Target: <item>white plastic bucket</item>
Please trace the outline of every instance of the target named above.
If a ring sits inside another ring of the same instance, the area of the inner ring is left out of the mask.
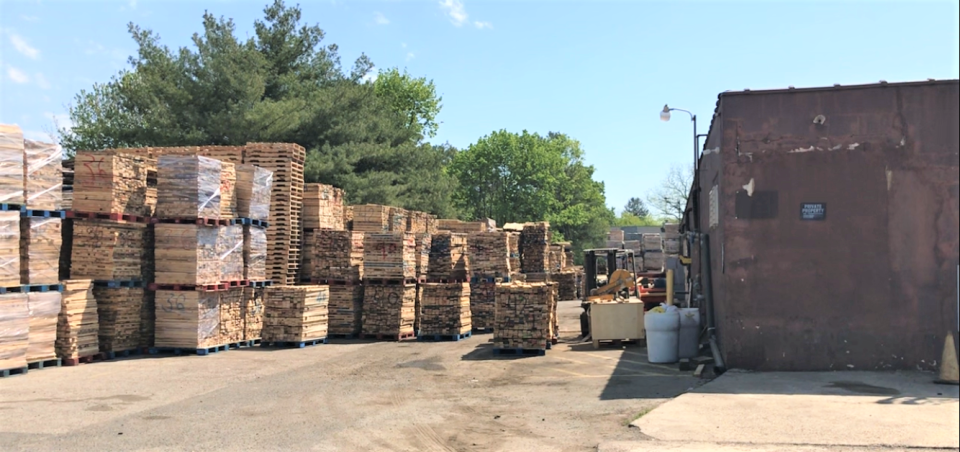
[[[679,310],[680,325],[679,334],[679,351],[678,349],[679,358],[684,359],[695,358],[699,353],[700,319],[700,313],[698,308],[684,308]]]
[[[645,312],[644,317],[644,323],[647,341],[648,361],[652,363],[674,363],[678,361],[678,356],[680,321],[680,316],[678,311],[663,313]]]

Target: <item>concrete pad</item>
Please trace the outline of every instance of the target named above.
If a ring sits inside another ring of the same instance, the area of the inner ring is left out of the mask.
[[[957,387],[932,384],[935,375],[924,373],[831,372],[811,373],[760,373],[728,372],[712,382],[662,405],[633,423],[644,434],[656,440],[681,443],[698,442],[720,444],[758,444],[810,446],[877,446],[911,448],[960,448],[960,405]]]
[[[778,444],[774,445],[764,444],[727,444],[705,443],[646,441],[633,441],[625,442],[621,441],[600,444],[597,452],[918,452],[916,448],[889,448],[880,446],[868,447],[819,446],[805,446]],[[923,449],[927,451],[950,449]]]

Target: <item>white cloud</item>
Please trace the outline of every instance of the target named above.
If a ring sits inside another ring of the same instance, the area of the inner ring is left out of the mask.
[[[69,130],[72,128],[73,124],[68,114],[56,114],[49,112],[45,112],[44,115],[52,124],[54,129],[58,129],[63,128]]]
[[[408,52],[406,56],[406,60],[409,61],[415,58],[415,54],[412,52]]]
[[[130,0],[128,3],[129,8],[132,9],[136,9],[137,7],[137,0]]]
[[[366,82],[367,83],[371,83],[376,81],[378,77],[378,72],[375,68],[371,68],[371,69],[367,74],[362,77],[362,81]]]
[[[15,83],[22,84],[29,83],[30,79],[28,75],[22,71],[12,66],[7,66],[7,74],[10,79]]]
[[[452,23],[456,26],[461,26],[468,20],[468,16],[461,1],[457,0],[442,0],[439,4],[449,17]]]
[[[16,33],[8,32],[9,38],[11,43],[18,52],[27,57],[35,60],[39,58],[39,51],[35,48],[29,45],[25,39]]]
[[[478,29],[489,29],[493,27],[492,23],[483,21],[475,21],[474,24]]]
[[[378,12],[375,12],[374,16],[375,23],[379,25],[386,25],[390,23],[389,19],[385,17],[382,13]]]
[[[36,83],[41,89],[46,90],[47,90],[51,88],[51,86],[49,82],[42,73],[37,73],[34,78],[35,78]]]

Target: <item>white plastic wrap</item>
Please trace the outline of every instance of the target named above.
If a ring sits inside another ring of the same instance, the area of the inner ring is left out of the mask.
[[[221,164],[219,160],[196,156],[163,155],[158,160],[157,210],[156,215],[160,218],[219,218],[221,209],[220,205],[221,185]]]
[[[59,269],[60,253],[62,242],[62,220],[58,218],[21,218],[20,253],[21,259],[20,266],[21,284],[57,284],[59,280]]]
[[[0,295],[0,370],[17,369],[26,367],[26,355],[28,347],[29,317],[28,294],[16,293],[8,293]]]
[[[220,281],[237,281],[243,279],[244,267],[244,263],[243,259],[244,253],[244,226],[240,225],[220,226],[219,228],[217,246],[217,250],[220,262]]]
[[[0,124],[0,203],[4,203],[20,205],[24,204],[24,141],[21,129],[17,126]]]
[[[33,292],[28,294],[29,315],[28,348],[26,357],[27,363],[53,359],[56,357],[55,346],[57,335],[57,328],[58,316],[61,306],[61,292],[49,291],[51,292]]]
[[[58,144],[24,140],[24,193],[27,208],[53,211],[60,210],[62,206],[62,185],[63,180],[61,163],[63,155],[62,149]]]
[[[20,285],[21,278],[20,271],[20,219],[20,211],[0,211],[0,287],[10,287]]]
[[[243,241],[243,279],[254,281],[265,281],[267,278],[266,270],[267,248],[267,242],[266,229],[261,227],[250,225],[244,226]]]
[[[269,220],[269,215],[274,173],[269,170],[251,165],[236,165],[236,192],[238,217],[260,220]]]

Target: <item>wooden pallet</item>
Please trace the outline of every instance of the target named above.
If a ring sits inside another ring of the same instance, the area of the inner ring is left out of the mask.
[[[40,370],[49,367],[61,367],[63,361],[59,358],[51,358],[53,359],[41,360],[26,363],[29,370]]]
[[[417,337],[414,331],[409,333],[399,334],[372,334],[360,333],[360,339],[370,340],[399,342],[400,341],[415,340]]]
[[[428,341],[432,342],[451,341],[455,342],[467,339],[472,337],[472,332],[468,332],[459,334],[452,335],[438,334],[417,334],[417,341]]]
[[[80,364],[85,364],[103,361],[108,359],[106,353],[96,353],[96,354],[74,357],[62,358],[62,366],[76,366]]]
[[[520,349],[498,348],[494,348],[492,351],[495,356],[502,356],[506,355],[519,356],[544,356],[546,351],[545,349]]]
[[[265,342],[261,340],[260,346],[263,348],[306,348],[304,347],[324,344],[328,344],[328,338],[321,338],[302,341],[283,341]]]

